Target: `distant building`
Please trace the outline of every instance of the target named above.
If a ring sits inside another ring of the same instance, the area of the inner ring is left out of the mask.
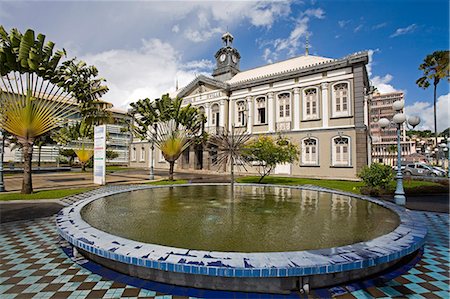
[[[107,160],[107,164],[122,164],[124,165],[129,163],[129,147],[131,143],[131,133],[126,130],[124,124],[124,120],[129,117],[126,111],[112,107],[112,104],[107,103],[110,108],[106,109],[111,113],[112,119],[112,123],[106,125],[107,129],[107,150],[111,150],[117,153],[118,157],[112,160]],[[36,163],[39,159],[43,163],[56,163],[58,157],[61,158],[58,153],[60,149],[67,148],[75,148],[78,142],[74,142],[65,146],[58,146],[57,144],[41,146],[40,154],[38,146],[33,146],[33,154],[32,161]],[[17,148],[5,147],[4,162],[6,163],[23,162],[23,155],[21,149]],[[73,123],[79,121],[79,115],[75,115],[68,123]]]
[[[260,135],[268,135],[276,137],[281,132],[301,149],[300,162],[279,165],[274,169],[275,174],[322,178],[356,179],[361,168],[369,163],[370,155],[370,141],[368,129],[368,98],[369,83],[366,67],[368,60],[368,52],[355,53],[339,59],[329,58],[305,54],[300,56],[240,72],[240,54],[233,46],[233,36],[228,32],[222,36],[223,46],[215,53],[216,67],[211,77],[201,75],[172,95],[184,98],[184,105],[190,104],[200,109],[207,117],[205,128],[209,134],[220,133],[233,127],[237,130],[248,132],[256,137]],[[185,169],[207,171],[217,171],[214,162],[217,158],[217,148],[196,144],[186,150],[177,162],[176,169]],[[130,166],[135,167],[149,167],[149,143],[138,141],[132,144]],[[168,168],[160,151],[155,149],[155,168]],[[255,168],[250,167],[249,172],[256,172]]]
[[[385,118],[392,120],[394,115],[399,112],[393,110],[392,104],[398,100],[404,100],[404,92],[393,92],[384,94],[376,93],[372,96],[370,104],[370,133],[372,140],[372,162],[376,162],[394,166],[397,162],[397,130],[394,126],[383,129],[382,130],[378,124],[378,119]],[[406,134],[405,125],[401,125],[401,148],[402,160],[408,160],[409,156],[416,153],[415,142],[409,140]]]

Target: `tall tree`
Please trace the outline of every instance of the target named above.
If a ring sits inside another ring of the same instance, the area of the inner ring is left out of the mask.
[[[171,99],[167,93],[159,99],[153,101],[148,98],[140,100],[131,104],[132,108],[132,114],[135,120],[136,124],[133,128],[134,133],[142,140],[149,140],[155,144],[162,152],[165,159],[169,164],[169,179],[173,181],[174,163],[179,157],[182,151],[186,149],[194,139],[199,137],[206,119],[204,115],[200,113],[198,109],[190,104],[182,107],[182,98]]]
[[[437,120],[436,111],[437,93],[436,95],[437,86],[442,79],[449,78],[449,50],[444,51],[436,51],[431,54],[427,55],[423,63],[419,66],[419,70],[423,70],[423,76],[419,78],[416,82],[417,85],[425,89],[430,86],[432,81],[434,89],[434,123],[435,139],[436,147],[438,144],[437,139],[438,135],[437,130]]]
[[[30,194],[33,190],[31,162],[34,142],[36,138],[66,123],[77,114],[86,102],[92,101],[106,89],[100,84],[104,80],[93,78],[98,74],[91,67],[87,75],[77,76],[72,65],[76,63],[72,60],[61,65],[60,61],[66,53],[64,49],[53,52],[54,42],[45,42],[45,36],[39,33],[36,38],[34,31],[30,29],[23,34],[16,29],[12,29],[9,34],[0,26],[0,127],[15,136],[22,147],[24,158],[24,174],[22,188],[22,193]]]
[[[0,90],[0,126],[16,137],[22,148],[24,159],[24,174],[22,186],[22,193],[32,193],[31,165],[33,146],[35,139],[60,125],[63,120],[75,114],[77,110],[76,105],[68,105],[69,99],[67,92],[63,87],[64,83],[58,72],[57,66],[65,53],[64,49],[53,52],[54,42],[45,42],[45,36],[40,34],[35,38],[34,30],[28,30],[23,34],[16,29],[12,29],[9,34],[0,25],[0,73],[1,77]]]

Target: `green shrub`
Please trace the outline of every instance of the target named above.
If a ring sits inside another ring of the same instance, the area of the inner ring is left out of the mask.
[[[393,172],[390,166],[378,163],[373,163],[369,166],[371,167],[365,166],[362,170],[358,175],[363,181],[366,187],[379,189],[379,188],[383,189],[387,189],[389,185],[393,179]]]

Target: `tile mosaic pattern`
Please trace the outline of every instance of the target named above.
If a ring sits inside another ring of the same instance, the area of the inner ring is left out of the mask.
[[[205,298],[307,298],[309,297],[293,293],[289,296],[276,296],[257,294],[218,292],[174,287],[135,279],[101,267],[91,262],[86,263],[82,260],[75,262],[64,253],[54,223],[54,217],[29,221],[14,222],[2,224],[0,234],[0,298],[145,298],[170,299],[196,297]],[[449,237],[448,233],[449,215],[423,212],[413,212],[416,220],[426,223],[429,229],[429,234],[422,259],[411,270],[399,269],[376,278],[330,289],[313,290],[309,298],[329,298],[334,295],[343,298],[450,298],[449,287]]]
[[[342,298],[449,298],[449,214],[413,212],[417,222],[422,222],[428,225],[429,233],[422,259],[413,268],[404,267],[372,279],[332,288],[315,290],[308,296],[293,294],[289,296],[277,296],[257,294],[220,292],[182,288],[144,281],[126,276],[104,268],[91,262],[86,263],[82,260],[75,262],[66,255],[61,246],[54,222],[54,217],[2,224],[0,231],[0,298],[145,298],[170,299],[196,297],[206,298],[328,298],[335,296]]]
[[[422,247],[427,232],[426,227],[416,222],[412,214],[408,211],[393,204],[370,198],[342,192],[332,191],[336,193],[359,198],[370,201],[395,211],[400,217],[401,223],[394,231],[388,234],[366,242],[340,247],[297,252],[250,253],[226,252],[217,252],[183,249],[143,243],[122,238],[103,232],[92,227],[81,218],[80,211],[88,203],[101,197],[129,190],[138,190],[154,188],[162,188],[151,186],[121,186],[121,189],[104,189],[104,193],[98,192],[61,210],[56,219],[58,230],[62,237],[75,246],[105,258],[137,266],[167,271],[214,276],[231,277],[277,277],[298,276],[331,273],[365,268],[396,260],[413,252]],[[298,188],[326,192],[330,190],[313,186],[302,187],[286,186],[280,186],[286,188]],[[187,185],[177,185],[182,187]]]

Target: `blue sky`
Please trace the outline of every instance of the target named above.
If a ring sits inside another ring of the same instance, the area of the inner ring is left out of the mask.
[[[449,48],[449,1],[307,1],[230,1],[226,2],[206,1],[127,2],[107,1],[95,2],[41,1],[0,2],[0,23],[8,30],[14,26],[22,31],[31,28],[43,33],[59,47],[65,47],[69,57],[76,56],[98,67],[101,75],[107,79],[110,90],[104,99],[114,103],[116,107],[125,108],[129,102],[145,97],[155,98],[166,92],[174,89],[176,77],[181,85],[188,84],[198,73],[210,74],[215,64],[213,55],[221,45],[220,35],[228,29],[235,37],[235,46],[241,53],[241,69],[243,70],[303,54],[306,34],[310,36],[310,53],[314,55],[337,58],[362,50],[370,50],[370,78],[380,91],[403,90],[406,94],[407,113],[418,114],[423,118],[422,128],[432,128],[432,89],[422,90],[415,85],[416,79],[421,76],[418,66],[428,53]],[[450,94],[448,82],[442,81],[438,89],[439,129],[448,127]]]

